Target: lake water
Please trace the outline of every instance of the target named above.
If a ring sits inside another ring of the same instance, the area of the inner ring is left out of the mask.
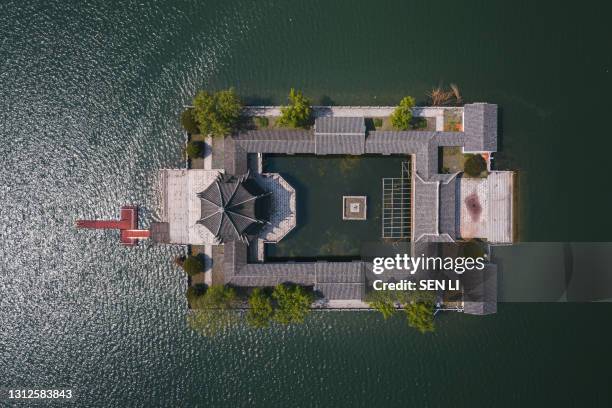
[[[386,322],[374,313],[316,313],[303,326],[256,331],[244,327],[215,339],[200,338],[186,327],[185,276],[170,261],[181,249],[146,244],[130,249],[119,246],[116,232],[74,230],[75,218],[115,218],[122,204],[140,204],[145,227],[156,216],[155,171],[181,165],[179,113],[197,89],[233,86],[249,103],[282,104],[290,86],[300,88],[317,103],[391,105],[408,93],[422,100],[433,85],[457,83],[466,100],[499,103],[503,133],[496,166],[521,171],[521,239],[529,241],[609,241],[611,192],[608,184],[610,142],[609,117],[612,57],[609,2],[580,2],[453,2],[277,1],[85,2],[0,1],[0,259],[0,387],[72,387],[82,406],[610,406],[609,380],[612,306],[608,304],[500,304],[497,316],[441,315],[436,333],[425,337],[409,329],[400,317]]]

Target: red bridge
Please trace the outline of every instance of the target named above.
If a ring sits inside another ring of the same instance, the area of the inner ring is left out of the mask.
[[[121,219],[119,220],[77,220],[76,224],[77,228],[106,229],[120,229],[120,243],[127,246],[132,246],[137,244],[139,239],[148,239],[151,231],[138,229],[138,207],[134,206],[123,206],[120,211]]]

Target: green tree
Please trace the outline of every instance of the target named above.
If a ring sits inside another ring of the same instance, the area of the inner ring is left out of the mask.
[[[366,298],[366,301],[370,307],[376,310],[382,314],[385,320],[392,316],[396,313],[396,308],[395,306],[396,298],[391,291],[380,291],[376,290],[368,294]]]
[[[213,337],[234,326],[240,322],[240,316],[236,310],[206,309],[199,309],[197,310],[191,310],[187,316],[187,322],[189,327],[196,332],[205,337]]]
[[[237,298],[236,292],[233,288],[222,285],[211,285],[202,296],[197,298],[197,302],[194,304],[194,308],[202,309],[209,308],[230,309],[235,306]]]
[[[181,117],[181,122],[182,126],[188,133],[193,134],[199,134],[199,128],[194,116],[194,108],[188,108],[182,112]]]
[[[406,96],[401,100],[399,104],[391,115],[391,123],[394,128],[398,130],[408,130],[412,119],[412,109],[415,105],[415,99],[410,96]]]
[[[199,257],[195,256],[189,256],[184,260],[183,264],[183,268],[185,271],[189,276],[193,276],[197,274],[198,273],[202,272],[203,268],[202,262],[201,261]]]
[[[240,314],[235,310],[236,302],[236,294],[233,288],[230,288],[223,285],[211,285],[204,294],[195,298],[191,304],[192,310],[187,318],[188,325],[195,331],[207,337],[214,336],[230,328],[240,321]]]
[[[464,164],[464,170],[465,174],[471,177],[479,177],[487,170],[487,166],[486,162],[483,157],[479,154],[470,154],[466,160]]]
[[[255,288],[252,293],[248,301],[250,307],[247,313],[247,321],[251,326],[259,328],[268,327],[272,318],[274,313],[271,299],[259,288]]]
[[[406,314],[408,325],[416,329],[421,333],[432,332],[435,330],[434,319],[434,307],[435,295],[430,292],[416,292],[411,300],[404,305],[404,310]]]
[[[202,154],[202,143],[198,141],[189,141],[186,147],[186,152],[187,156],[191,159],[195,159],[200,157]]]
[[[275,287],[272,296],[276,300],[277,306],[273,319],[282,324],[298,323],[302,323],[307,315],[310,311],[310,307],[313,301],[313,297],[311,293],[306,293],[302,287],[296,285],[292,286],[281,284]]]
[[[219,91],[215,93],[210,93],[206,91],[199,91],[194,100],[194,117],[202,134],[222,137],[229,134],[235,129],[241,114],[242,104],[232,87],[230,89]]]
[[[310,101],[303,95],[301,91],[296,91],[295,89],[291,88],[289,96],[289,105],[281,107],[281,117],[277,120],[276,125],[294,128],[305,128],[310,124],[311,112]]]

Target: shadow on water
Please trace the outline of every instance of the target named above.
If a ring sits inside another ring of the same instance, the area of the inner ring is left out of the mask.
[[[504,140],[503,121],[503,116],[504,110],[502,106],[498,106],[498,116],[497,114],[498,124],[497,135],[498,135],[497,139],[498,151],[503,151],[504,143],[503,138]]]
[[[336,103],[331,97],[327,95],[323,95],[319,100],[319,104],[322,106],[335,106],[336,104]]]
[[[272,98],[258,95],[249,95],[245,96],[240,97],[244,105],[265,106],[271,106],[276,104],[276,103]]]

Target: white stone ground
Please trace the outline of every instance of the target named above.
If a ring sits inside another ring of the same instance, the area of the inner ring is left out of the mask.
[[[204,226],[197,224],[201,213],[201,204],[197,194],[207,188],[217,177],[220,172],[216,170],[194,169],[189,170],[179,169],[167,169],[162,171],[161,184],[163,214],[161,220],[169,223],[169,237],[170,243],[181,244],[193,244],[200,245],[211,244],[215,242],[215,238]]]
[[[469,178],[465,177],[461,179],[459,200],[460,212],[460,236],[465,239],[478,238],[486,239],[492,243],[511,243],[513,238],[513,216],[512,211],[513,173],[509,171],[493,171],[485,178]],[[477,201],[482,209],[480,214],[477,218],[471,213],[465,202],[471,197],[477,197]]]

